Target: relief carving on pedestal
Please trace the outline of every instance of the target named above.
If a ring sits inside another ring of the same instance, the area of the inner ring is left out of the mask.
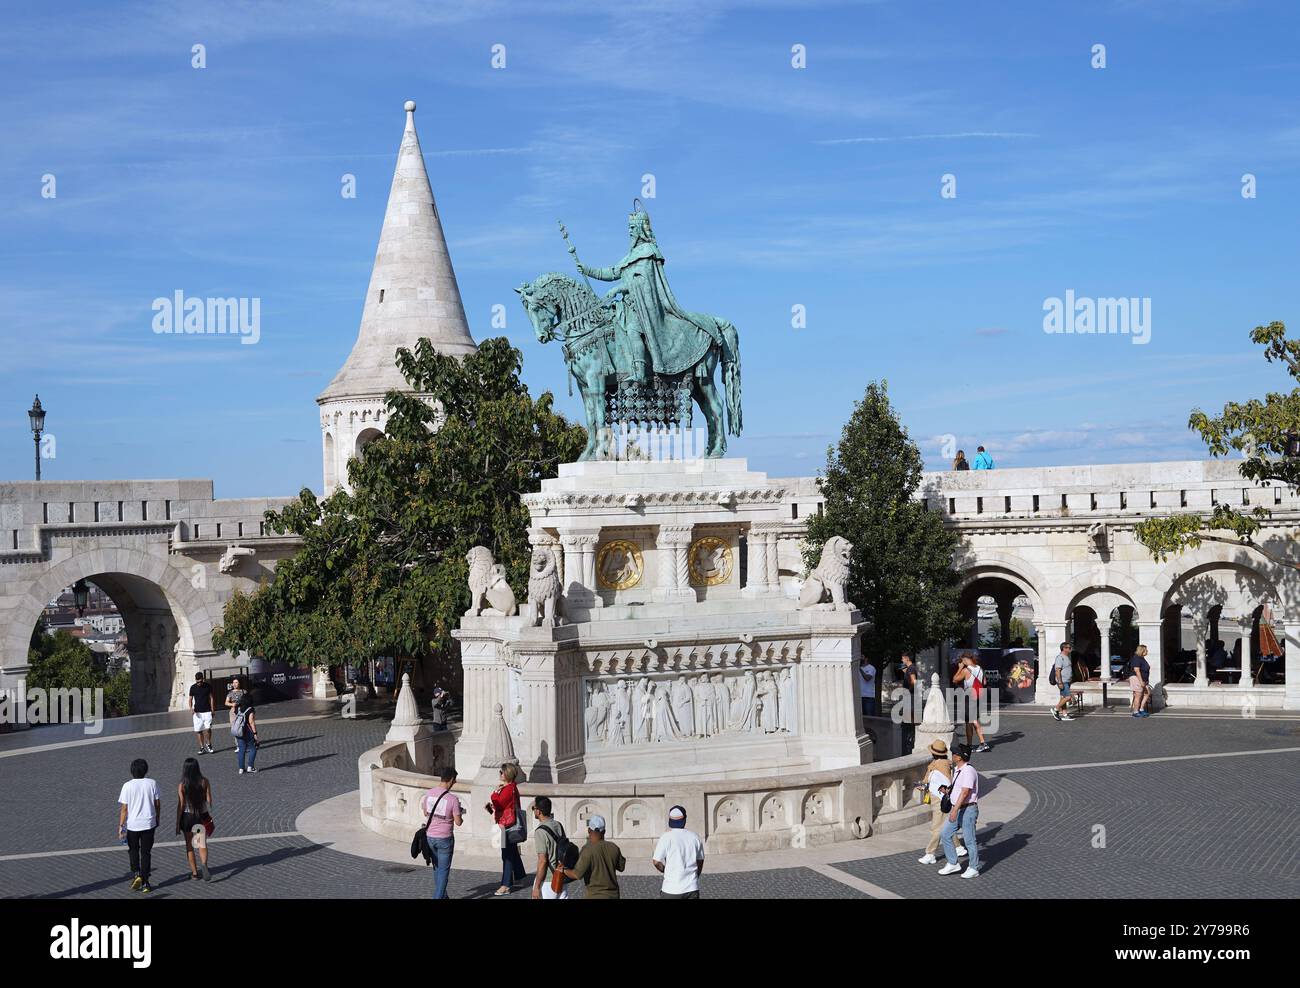
[[[644,570],[643,558],[639,547],[633,542],[626,540],[615,540],[606,544],[599,550],[596,563],[597,580],[601,589],[612,590],[626,590],[638,586],[642,581]]]
[[[793,733],[797,723],[797,700],[792,666],[777,666],[754,669],[631,676],[589,680],[585,688],[584,729],[588,747],[621,747],[707,739],[735,735],[769,735]]]
[[[690,547],[688,553],[691,584],[697,586],[715,586],[729,582],[733,571],[733,559],[731,547],[724,539],[713,536],[707,536],[696,540]]]

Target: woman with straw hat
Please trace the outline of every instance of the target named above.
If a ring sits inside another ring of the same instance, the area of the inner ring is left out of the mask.
[[[942,798],[951,783],[953,772],[947,745],[942,739],[935,739],[928,748],[932,759],[927,766],[922,781],[916,788],[925,790],[923,799],[930,804],[932,813],[929,839],[923,856],[918,859],[919,863],[929,865],[937,863],[936,853],[940,845],[940,832],[947,815],[941,809]],[[958,857],[965,857],[968,852],[960,841],[960,833],[954,836]]]

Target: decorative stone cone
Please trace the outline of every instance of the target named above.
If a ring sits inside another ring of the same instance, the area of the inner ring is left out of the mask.
[[[393,741],[393,729],[400,728],[409,728],[419,726],[422,722],[413,690],[410,685],[410,678],[409,673],[403,673],[399,693],[396,704],[395,713],[389,733],[388,739]]]
[[[385,738],[387,743],[402,742],[406,744],[408,755],[408,769],[414,771],[430,771],[433,766],[433,729],[420,716],[408,673],[404,673],[393,720]]]
[[[943,740],[951,749],[954,733],[954,728],[937,673],[933,673],[923,709],[922,722],[916,726],[913,753],[924,753],[935,740]]]
[[[489,775],[494,780],[502,764],[509,763],[518,766],[519,762],[516,756],[509,730],[504,718],[502,704],[494,704],[494,720],[489,730],[483,756],[480,765],[480,778]],[[521,773],[520,781],[524,781]]]

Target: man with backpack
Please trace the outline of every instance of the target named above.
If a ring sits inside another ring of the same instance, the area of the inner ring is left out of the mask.
[[[561,823],[552,816],[552,803],[549,797],[539,796],[534,799],[532,808],[536,824],[534,831],[534,846],[537,853],[537,863],[532,895],[533,899],[569,899],[567,884],[562,869],[576,865],[578,858],[578,849],[568,838]]]
[[[1066,711],[1071,695],[1072,665],[1070,656],[1072,648],[1069,642],[1060,644],[1060,652],[1053,662],[1049,672],[1049,683],[1059,688],[1060,697],[1055,706],[1051,711],[1051,716],[1059,722],[1070,722],[1074,718]]]
[[[605,839],[606,825],[604,817],[594,813],[587,821],[588,838],[574,865],[563,869],[564,876],[571,880],[583,880],[585,884],[585,899],[621,899],[617,873],[626,870],[626,861],[618,845]]]

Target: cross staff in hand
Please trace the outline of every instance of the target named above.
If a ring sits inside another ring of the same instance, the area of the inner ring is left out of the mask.
[[[577,258],[576,252],[576,248],[570,240],[567,230],[562,221],[558,220],[562,236],[566,243],[568,252],[573,259],[576,266],[583,278],[589,290],[595,293],[586,274]]]

